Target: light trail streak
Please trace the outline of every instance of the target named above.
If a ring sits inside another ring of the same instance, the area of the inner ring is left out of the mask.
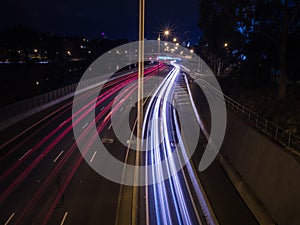
[[[71,110],[72,106],[72,101],[70,101],[65,104],[39,121],[34,124],[30,127],[26,129],[16,136],[3,144],[0,147],[0,151],[7,145],[11,143],[20,137],[33,128],[52,116],[55,116],[52,118],[42,126],[38,129],[36,130],[32,133],[28,135],[20,142],[12,148],[3,156],[1,156],[0,161],[4,160],[5,159],[15,151],[22,146],[28,141],[42,130],[56,121],[56,119],[60,117],[70,110]],[[76,104],[80,103],[80,102],[85,100],[87,96],[96,92],[97,92],[97,89],[92,89],[79,96],[78,100],[79,100]],[[125,81],[126,77],[122,77],[118,79],[120,80],[116,80],[109,82],[108,81],[108,85],[103,85],[107,88],[120,82]],[[130,74],[127,78],[128,79],[133,78],[137,76],[137,73]],[[62,129],[67,123],[67,122],[71,122],[69,121],[65,121],[59,125]]]
[[[86,115],[92,111],[93,107],[87,108],[92,105],[94,101],[92,101],[86,105],[77,112],[74,116],[79,116],[73,124],[69,125],[65,130],[63,130],[61,134],[52,141],[34,161],[24,170],[21,173],[8,187],[5,191],[1,193],[0,198],[0,202],[3,202],[9,195],[27,176],[39,163],[62,139],[64,137],[72,130],[73,126],[77,125]],[[48,140],[53,136],[61,129],[65,126],[63,125],[58,127],[54,130],[35,146],[33,147],[31,151],[20,160],[19,160],[11,167],[0,176],[0,181],[3,181],[7,177],[27,158],[35,151],[40,147]],[[105,93],[101,95],[96,99],[100,101],[98,101],[95,107],[96,107],[102,103],[111,96],[128,84],[137,79],[134,76],[123,83],[119,83],[117,87],[109,90]],[[155,73],[156,69],[152,68],[147,70],[148,75],[154,71]],[[65,125],[72,120],[72,117],[69,117],[66,121]],[[79,115],[82,111],[84,114]],[[87,111],[83,112],[84,110],[87,109]],[[107,112],[103,110],[103,113]]]
[[[71,167],[68,173],[67,171],[68,176],[61,189],[62,190],[56,197],[53,201],[53,203],[48,212],[42,223],[44,225],[46,225],[54,209],[59,201],[60,198],[62,194],[65,190],[71,180],[71,179],[82,161],[84,156],[87,154],[98,135],[104,128],[108,123],[110,120],[112,113],[114,113],[118,111],[118,110],[121,106],[121,104],[118,104],[117,106],[113,108],[113,111],[112,111],[103,119],[101,123],[97,129],[98,132],[91,137],[90,138],[87,145],[85,149],[82,153],[83,156],[81,156],[72,168]],[[135,91],[136,87],[132,88],[128,88],[127,90],[132,90],[124,97],[127,98]],[[90,124],[87,128],[87,130],[90,129],[92,124]]]
[[[30,202],[23,211],[21,215],[18,219],[16,223],[16,224],[21,223],[23,217],[26,216],[27,212],[30,211],[41,196],[47,187],[54,178],[59,171],[67,161],[75,150],[77,146],[75,141],[70,149],[67,152],[62,159],[50,174],[42,185],[40,189],[36,192],[34,196],[31,200]],[[111,102],[110,104],[103,108],[105,109],[99,113],[95,119],[97,123],[108,111],[111,107],[113,103]],[[80,162],[77,161],[78,164],[76,164],[72,167],[71,167],[68,173],[67,181],[66,182],[70,181],[74,174],[69,174],[73,171],[71,170],[75,165],[77,169],[83,159],[82,156],[78,159]],[[92,124],[90,124],[80,136],[78,141],[80,141],[84,138],[91,128]],[[110,117],[106,117],[97,129],[99,133],[103,129],[109,118]],[[51,216],[51,210],[49,210],[47,215]],[[60,196],[65,191],[63,190],[60,191]],[[52,205],[52,207],[57,204],[57,202]],[[127,91],[132,89],[129,88]],[[118,109],[118,107],[115,108]],[[46,218],[45,221],[47,221]]]
[[[8,145],[38,125],[43,122],[47,119],[56,114],[59,113],[55,118],[56,118],[61,115],[68,110],[72,108],[71,107],[72,102],[71,101],[66,104],[62,106],[56,110],[52,112],[35,123],[21,132],[17,135],[7,141],[0,146],[0,151],[6,146]],[[135,76],[137,76],[137,72],[136,72],[127,76],[123,76],[119,78],[113,78],[113,80],[106,83],[103,87],[103,88],[107,88],[114,85],[119,82],[121,82],[129,78],[131,78]],[[16,148],[20,146],[24,143],[25,140],[27,140],[43,128],[45,125],[44,126],[35,131],[33,134],[29,135],[27,135],[25,139],[16,146],[13,148]],[[80,96],[80,99],[83,99],[92,92],[95,92],[95,90],[93,89],[86,92]],[[47,124],[48,124],[56,119],[52,118],[51,121],[47,122]],[[62,110],[68,106],[69,106],[66,110],[62,111]],[[4,158],[2,157],[0,160],[1,160]]]
[[[153,188],[153,194],[155,213],[155,221],[152,219],[151,212],[146,212],[147,217],[146,221],[151,224],[164,224],[162,225],[176,224],[193,225],[197,220],[197,224],[201,224],[200,218],[192,198],[191,192],[183,171],[177,171],[176,163],[180,163],[179,155],[176,155],[172,149],[170,137],[173,135],[170,121],[173,116],[176,121],[176,114],[173,114],[170,107],[172,101],[175,83],[179,73],[179,67],[175,65],[175,68],[169,74],[158,88],[155,94],[149,102],[148,108],[146,109],[145,118],[148,120],[144,123],[143,132],[148,138],[145,144],[147,149],[146,160],[146,165],[147,167],[149,158],[152,166],[152,174],[146,174],[146,180],[150,175],[154,181],[150,187]],[[152,123],[149,125],[150,120],[161,118],[162,124]],[[165,171],[168,173],[168,178],[166,181],[162,181],[162,176]],[[146,186],[146,198],[149,198],[149,187]],[[164,169],[162,163],[165,159],[167,163]],[[175,125],[178,132],[180,126],[176,122]],[[173,212],[171,209],[172,208],[176,213],[175,218]],[[190,204],[192,205],[193,211],[189,208]],[[193,178],[194,174],[188,174]],[[184,151],[187,150],[183,148],[180,150]],[[169,193],[166,189],[172,190]],[[180,132],[176,134],[180,136]],[[145,201],[149,203],[149,199]],[[158,143],[162,140],[162,143]],[[149,211],[149,205],[147,208]]]

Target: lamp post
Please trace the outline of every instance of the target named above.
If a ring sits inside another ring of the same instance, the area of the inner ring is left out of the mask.
[[[143,89],[144,67],[144,29],[145,21],[144,23],[145,15],[145,0],[140,0],[139,3],[139,43],[138,66],[138,91],[137,114],[137,145],[135,161],[134,179],[133,194],[133,203],[134,201],[132,212],[132,225],[137,225],[137,217],[138,207],[137,209],[138,201],[138,186],[139,173],[138,169],[140,158],[139,154],[142,149],[142,136],[143,114]]]
[[[144,27],[145,7],[145,0],[140,0],[139,11],[139,47],[138,68],[138,100],[139,98],[137,110],[138,108],[137,117],[137,151],[138,153],[141,149],[142,130],[143,116],[143,88],[144,68]]]
[[[157,37],[158,43],[158,56],[160,52],[160,42],[161,44],[160,40],[161,42],[160,34],[158,34],[158,39]]]

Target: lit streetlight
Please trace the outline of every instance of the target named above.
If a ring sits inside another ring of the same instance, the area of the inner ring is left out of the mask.
[[[225,44],[224,42],[224,47],[228,47],[229,44],[226,42]]]
[[[173,42],[176,42],[177,40],[177,38],[173,38]]]

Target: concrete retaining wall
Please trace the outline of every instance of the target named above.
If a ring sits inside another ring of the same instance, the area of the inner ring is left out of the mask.
[[[293,157],[276,144],[249,126],[243,121],[231,112],[228,112],[228,120],[227,131],[221,151],[223,155],[240,175],[243,181],[253,193],[261,204],[265,207],[269,214],[277,223],[286,225],[291,224],[300,224],[300,163]]]
[[[283,148],[264,135],[237,116],[234,112],[227,110],[227,128],[219,159],[221,164],[239,193],[261,224],[272,224],[272,219],[276,224],[289,225],[296,225],[300,224],[300,162]],[[207,129],[210,130],[210,112],[205,98],[202,92],[196,91],[198,97],[194,99],[198,106],[198,110]],[[271,220],[267,219],[271,216]]]

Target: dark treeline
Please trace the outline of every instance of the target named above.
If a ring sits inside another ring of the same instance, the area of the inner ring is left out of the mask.
[[[201,55],[210,65],[217,75],[238,75],[241,81],[245,84],[255,86],[270,82],[278,82],[278,94],[279,98],[285,98],[287,91],[287,87],[294,84],[300,79],[299,66],[300,34],[300,2],[297,0],[284,1],[276,0],[272,1],[264,0],[244,0],[240,1],[226,0],[200,0],[199,8],[200,14],[199,26],[203,33],[203,37],[199,44],[199,51]]]

